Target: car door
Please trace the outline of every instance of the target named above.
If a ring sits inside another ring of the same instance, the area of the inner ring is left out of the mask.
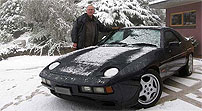
[[[166,30],[164,33],[164,48],[167,58],[166,75],[168,76],[173,74],[176,73],[177,70],[182,67],[182,63],[186,62],[185,61],[185,59],[183,55],[184,50],[183,49],[182,42],[179,38],[175,33],[174,31],[170,30]]]

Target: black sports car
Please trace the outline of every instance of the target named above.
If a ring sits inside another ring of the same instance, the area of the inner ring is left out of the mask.
[[[145,108],[150,107],[156,104],[160,97],[162,92],[162,79],[179,72],[179,75],[184,76],[188,76],[192,74],[193,68],[193,54],[194,48],[190,40],[180,35],[179,33],[172,29],[167,27],[131,27],[129,28],[123,28],[102,39],[100,43],[96,46],[89,47],[79,50],[74,51],[56,60],[43,69],[39,76],[42,78],[42,84],[50,89],[51,93],[62,98],[85,98],[107,102],[130,107],[134,106],[138,108]]]

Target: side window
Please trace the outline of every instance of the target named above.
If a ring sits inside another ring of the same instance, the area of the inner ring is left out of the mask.
[[[165,42],[164,42],[167,47],[169,44],[169,42],[179,42],[179,40],[176,35],[172,32],[170,31],[166,31],[164,34]]]

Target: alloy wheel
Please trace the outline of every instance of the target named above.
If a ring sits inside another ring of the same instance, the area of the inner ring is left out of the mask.
[[[155,76],[152,74],[146,74],[142,76],[141,79],[140,83],[142,87],[142,89],[139,95],[139,97],[138,102],[144,105],[146,105],[150,104],[155,101],[159,94],[160,87],[160,83],[156,76]]]

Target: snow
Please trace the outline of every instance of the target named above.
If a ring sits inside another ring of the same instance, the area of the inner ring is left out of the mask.
[[[52,95],[47,88],[43,87],[40,82],[41,82],[41,78],[39,76],[40,71],[47,65],[59,57],[60,56],[17,56],[19,57],[14,57],[4,60],[0,61],[0,98],[0,110],[3,111],[60,111],[95,110],[106,110],[95,102],[85,102],[87,101],[79,102],[74,102],[61,99]],[[183,101],[179,99],[176,100],[168,101],[147,109],[142,109],[138,111],[202,111],[201,109],[189,103]],[[202,65],[202,60],[196,59],[195,58],[194,63],[195,67],[196,66]],[[186,96],[197,98],[195,95],[190,94]],[[195,84],[195,81],[189,81],[190,84]],[[197,99],[201,102],[201,97]],[[165,97],[167,94],[162,93]],[[183,80],[187,81],[184,77]],[[202,93],[202,87],[200,90]]]
[[[157,0],[153,1],[148,4],[151,4],[149,5],[154,4],[167,1],[168,0]]]
[[[31,48],[31,45],[28,40],[31,38],[31,33],[29,32],[27,32],[25,33],[18,38],[6,44],[0,44],[0,54],[6,54],[10,53],[10,50],[11,52],[14,48],[16,51],[23,51],[28,49]]]
[[[197,79],[201,79],[202,81],[202,74],[193,73],[190,77]]]
[[[143,29],[131,29],[130,31],[132,32],[129,32],[130,34],[127,38],[122,41],[121,42],[129,44],[144,43],[154,44],[155,45],[159,48],[160,48],[160,32],[159,30]]]
[[[85,76],[89,76],[93,71],[97,70],[97,67],[101,66],[109,60],[112,59],[117,56],[124,52],[137,49],[137,48],[119,47],[98,47],[88,52],[78,56],[74,61],[76,63],[78,63],[78,65],[69,67],[66,67],[60,68],[60,71],[65,72],[72,74],[82,75]],[[74,53],[76,52],[72,52],[72,53],[66,55],[66,56]],[[89,69],[91,69],[91,72],[88,72]],[[63,58],[62,56],[60,59]],[[92,48],[94,47],[89,47]],[[90,48],[85,48],[88,49]]]
[[[198,96],[194,94],[190,93],[191,94],[187,94],[186,96],[193,99],[198,101],[201,102],[202,102],[202,97],[200,96]]]
[[[163,104],[161,104],[151,108],[139,110],[140,111],[202,111],[202,109],[199,108],[193,105],[179,99],[176,100],[167,102]]]
[[[166,85],[164,84],[163,86],[173,91],[178,92],[182,90],[182,89],[177,88],[172,86]]]
[[[38,75],[43,68],[48,64],[57,58],[57,56],[53,57],[49,57],[25,56],[18,56],[20,57],[16,57],[10,58],[7,60],[0,61],[0,71],[1,69],[0,77],[1,75],[0,82],[0,110],[4,110],[1,108],[9,107],[12,103],[12,105],[16,106],[24,101],[30,100],[32,96],[34,96],[37,94],[35,93],[43,92],[39,91],[41,89],[40,80],[41,80],[38,76]]]
[[[79,64],[79,65],[69,67],[65,67],[61,68],[60,69],[61,72],[65,72],[69,74],[81,75],[86,76],[90,75],[92,71],[93,72],[97,69],[92,69],[91,72],[87,72],[87,70],[91,69],[92,66],[83,64]]]
[[[77,5],[82,8],[85,12],[85,7],[87,7],[90,3],[91,5],[92,3],[96,10],[94,15],[103,23],[106,25],[118,25],[122,24],[127,27],[130,26],[149,25],[161,24],[160,21],[161,21],[158,15],[154,13],[158,11],[153,10],[155,9],[150,9],[148,5],[144,5],[148,3],[148,1],[144,0],[145,1],[133,0],[81,0]],[[135,18],[135,20],[134,20],[130,18]],[[141,22],[137,22],[137,20],[139,21],[143,21]]]
[[[185,78],[176,77],[172,76],[174,77],[169,78],[179,83],[181,83],[187,86],[191,86],[199,82],[198,80],[192,80]]]
[[[162,98],[169,95],[170,94],[168,94],[164,92],[162,92],[161,98]]]
[[[127,60],[129,64],[131,62],[134,60],[135,60],[140,57],[152,51],[152,50],[156,50],[158,48],[150,47],[143,47],[139,53],[135,54],[134,54],[128,58],[130,59]]]
[[[202,92],[202,88],[200,88],[199,91]]]
[[[93,65],[100,66],[102,65],[109,60],[121,54],[122,53],[132,50],[134,50],[138,48],[119,47],[99,47],[87,53],[81,55],[76,58],[75,61],[78,63],[85,63],[87,62],[92,64]]]
[[[60,71],[65,72],[70,74],[74,74],[79,75],[88,76],[98,68],[96,67],[99,67],[103,65],[105,63],[119,55],[125,52],[133,50],[140,49],[140,50],[140,52],[134,54],[129,57],[128,58],[127,62],[129,63],[138,58],[146,54],[151,51],[156,49],[157,48],[149,47],[145,47],[141,48],[141,49],[137,47],[96,47],[85,48],[87,49],[94,48],[96,48],[86,53],[80,55],[76,58],[75,58],[74,62],[79,64],[74,66],[68,67],[63,67],[59,69]],[[75,52],[72,52],[60,58],[61,59],[67,56],[74,54]],[[88,72],[88,70],[91,70],[91,72]],[[83,48],[82,50],[84,50]],[[75,51],[77,52],[79,51]]]

